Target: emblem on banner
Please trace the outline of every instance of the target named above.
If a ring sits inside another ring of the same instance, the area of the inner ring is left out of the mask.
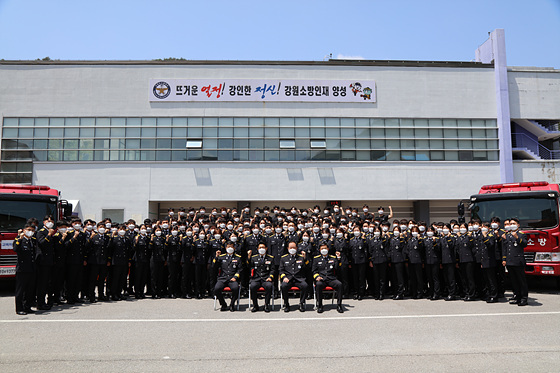
[[[171,89],[169,84],[163,81],[159,81],[161,82],[156,83],[153,88],[153,92],[154,96],[160,99],[164,99],[168,97],[171,93]]]

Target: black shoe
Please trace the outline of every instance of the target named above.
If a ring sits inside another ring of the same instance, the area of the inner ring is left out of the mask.
[[[264,311],[265,313],[269,313],[271,310],[270,311],[270,307],[267,303],[264,307]]]
[[[161,296],[159,295],[155,295],[155,299],[161,299]]]
[[[359,301],[363,300],[363,296],[361,295],[360,294],[357,298],[358,302]]]
[[[229,307],[226,305],[222,305],[220,311],[225,312],[223,311],[228,311]]]
[[[184,297],[187,299],[192,299],[192,296],[189,294],[188,294]]]
[[[323,313],[323,306],[321,305],[317,307],[317,313]]]
[[[305,305],[304,303],[300,303],[299,306],[299,311],[301,312],[305,312]]]
[[[201,294],[197,294],[196,299],[203,299],[203,296]]]
[[[439,295],[435,295],[430,298],[429,299],[433,301],[435,301],[441,299]]]
[[[37,312],[31,309],[32,308],[29,308],[25,309],[26,314],[27,313],[31,313],[32,314]]]
[[[528,303],[527,299],[521,299],[518,304],[518,306],[527,306],[528,304]]]
[[[230,311],[233,312],[235,311],[235,306],[236,305],[232,304],[230,306]]]
[[[357,300],[358,299],[358,295],[356,294],[354,294],[353,297],[354,300]]]
[[[27,312],[25,311],[17,311],[16,314],[18,315],[23,315],[21,316],[26,315],[27,315]]]
[[[39,305],[37,308],[38,310],[47,311],[51,309],[52,308],[46,305]]]
[[[91,297],[90,299],[90,303],[97,303],[97,299],[95,297]]]
[[[402,295],[397,295],[392,299],[396,300],[400,300],[404,299],[404,296]]]
[[[519,302],[518,300],[514,298],[510,298],[509,303],[510,304],[518,304]]]
[[[253,313],[258,311],[259,310],[258,306],[252,306],[250,311],[253,312]]]
[[[378,299],[379,300],[381,301],[384,300],[384,295],[380,295]]]
[[[498,299],[494,297],[491,297],[487,299],[486,302],[487,303],[497,303],[498,301]]]
[[[178,297],[174,294],[171,294],[170,297],[171,299],[175,299]]]
[[[289,304],[285,304],[283,308],[284,312],[290,312],[290,308]]]
[[[338,305],[337,308],[337,312],[340,313],[344,313],[344,309],[342,305]]]
[[[466,302],[474,301],[475,299],[472,297],[465,297],[464,300]]]

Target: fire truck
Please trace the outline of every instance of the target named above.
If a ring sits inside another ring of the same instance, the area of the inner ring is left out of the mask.
[[[43,219],[46,215],[51,215],[57,220],[72,215],[72,205],[65,200],[60,200],[60,192],[47,186],[19,185],[0,184],[0,278],[15,277],[15,269],[17,261],[17,257],[13,249],[13,242],[17,234],[18,230],[23,228],[29,218],[35,217],[39,220],[41,227]]]
[[[489,222],[493,216],[499,217],[503,223],[506,218],[519,218],[521,231],[527,235],[528,243],[524,253],[526,262],[525,274],[529,275],[542,276],[555,276],[558,285],[560,286],[560,262],[559,239],[560,235],[559,218],[559,200],[560,192],[559,185],[546,182],[523,182],[481,186],[480,193],[469,198],[471,218],[477,218],[484,222]],[[464,203],[459,203],[459,215],[462,216],[464,211]]]

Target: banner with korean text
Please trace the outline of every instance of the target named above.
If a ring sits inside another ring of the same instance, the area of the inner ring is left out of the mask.
[[[240,101],[255,102],[261,101],[270,102],[337,102],[376,103],[376,90],[375,81],[369,80],[299,80],[249,79],[150,79],[150,102],[170,101],[175,102],[179,101],[198,102]]]

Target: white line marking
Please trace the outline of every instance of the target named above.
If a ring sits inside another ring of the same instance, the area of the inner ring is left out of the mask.
[[[468,317],[491,317],[514,316],[521,316],[556,315],[560,315],[560,311],[552,311],[548,312],[521,312],[499,313],[454,314],[411,315],[392,315],[370,316],[363,316],[315,317],[281,318],[251,318],[231,319],[227,318],[221,319],[37,319],[0,320],[0,324],[19,323],[100,323],[104,322],[109,323],[163,323],[167,322],[184,323],[224,322],[260,322],[283,321],[338,321],[361,320],[407,319],[453,318]]]

